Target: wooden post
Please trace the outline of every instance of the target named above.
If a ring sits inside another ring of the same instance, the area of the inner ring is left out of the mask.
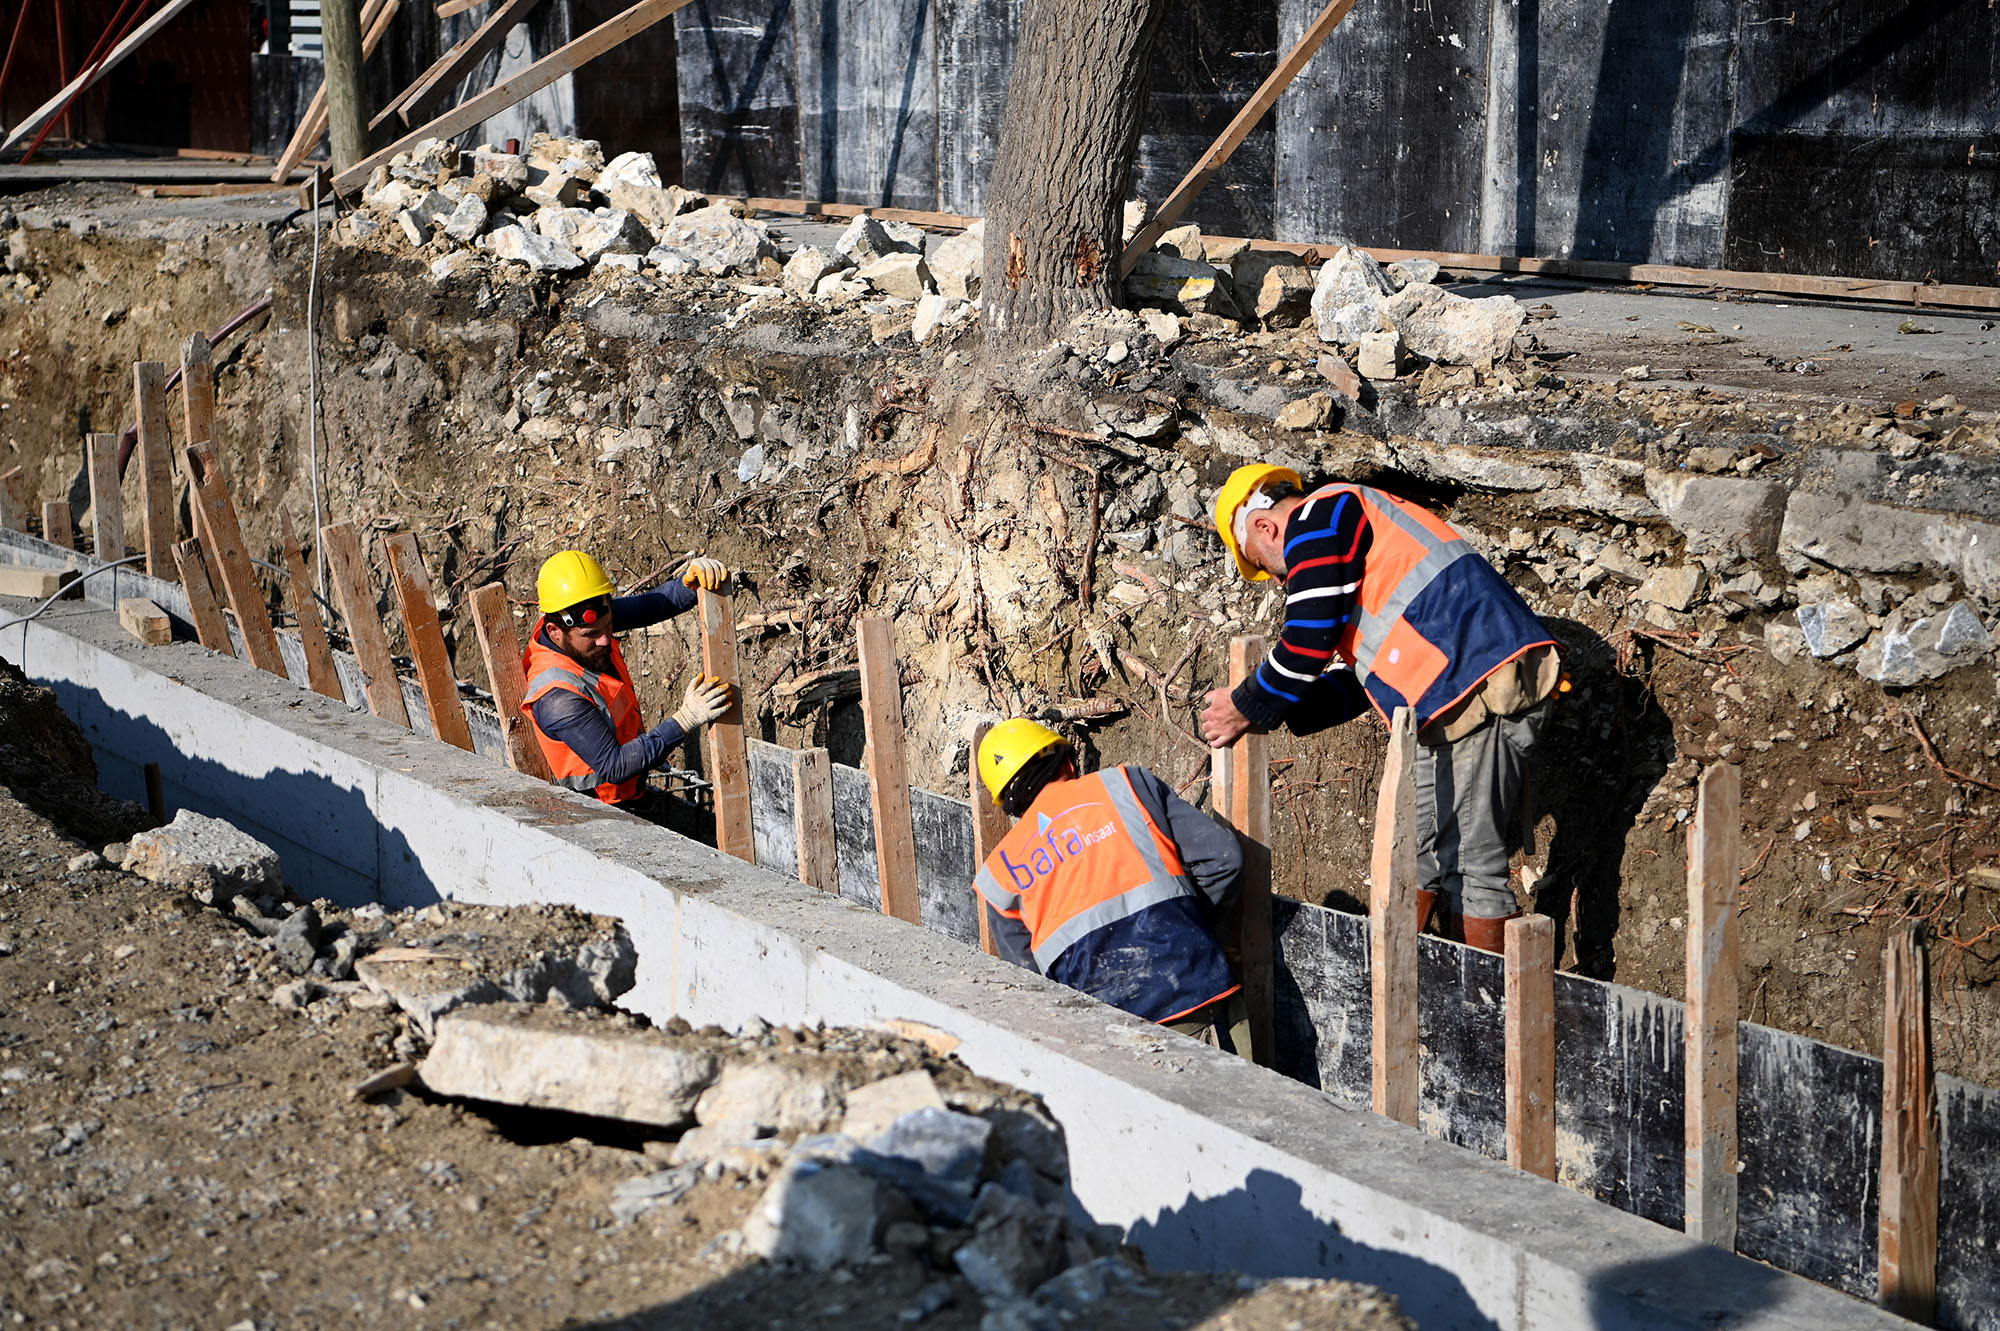
[[[882,912],[916,925],[921,921],[899,676],[890,620],[882,615],[861,618],[858,635],[867,757]]]
[[[303,114],[290,141],[279,156],[270,179],[277,184],[285,184],[326,132],[328,120],[326,87],[324,79]],[[374,52],[399,8],[401,0],[368,0],[358,17],[362,30],[362,58],[364,63]],[[301,207],[311,207],[311,180],[304,183],[306,194]],[[322,191],[322,202],[331,196],[329,188]]]
[[[1515,1168],[1550,1179],[1555,1179],[1554,1015],[1553,986],[1555,925],[1549,917],[1533,914],[1508,921],[1505,927],[1505,1035],[1507,1160]]]
[[[728,709],[709,725],[703,742],[708,776],[713,786],[718,850],[749,862],[755,861],[747,753],[743,725],[744,703],[738,672],[732,601],[729,596],[703,588],[697,592],[702,638],[702,672],[729,687],[731,699]]]
[[[407,728],[411,727],[399,676],[396,672],[377,605],[369,585],[366,566],[358,540],[350,521],[324,525],[321,535],[332,590],[338,602],[352,650],[363,673],[365,691],[372,714]]]
[[[280,526],[291,604],[298,626],[310,687],[314,692],[337,701],[344,701],[344,696],[318,604],[314,597],[312,578],[288,514],[280,514]]]
[[[0,528],[25,532],[27,528],[25,504],[20,497],[19,491],[24,473],[23,468],[16,466],[0,474]]]
[[[237,515],[216,463],[212,446],[204,443],[189,447],[185,453],[196,489],[197,506],[203,514],[204,545],[213,572],[219,575],[244,640],[249,659],[260,668],[282,678],[288,678],[262,590],[243,542]]]
[[[100,562],[108,563],[125,558],[123,513],[117,462],[118,436],[110,434],[89,434],[87,438],[88,474],[91,503],[94,553]]]
[[[1375,1112],[1415,1127],[1418,1121],[1419,1081],[1417,1001],[1417,891],[1415,775],[1416,749],[1414,714],[1400,707],[1393,718],[1387,757],[1378,794],[1371,863],[1372,882],[1370,908],[1372,1032],[1372,1103]]]
[[[147,762],[142,768],[148,810],[158,824],[165,825],[168,821],[164,791],[163,773],[159,763]]]
[[[474,589],[470,601],[475,627],[506,746],[509,764],[517,771],[551,781],[552,773],[529,718],[521,709],[526,689],[522,650],[504,585],[496,581]]]
[[[148,574],[159,579],[173,580],[175,565],[172,550],[176,537],[170,438],[165,393],[165,366],[158,362],[140,361],[133,364],[139,467],[139,487],[144,518],[144,535]]]
[[[433,731],[437,739],[472,752],[473,742],[442,633],[438,610],[433,600],[427,571],[413,533],[403,533],[382,538],[412,657],[415,661]]]
[[[825,748],[813,748],[795,752],[793,758],[795,838],[797,845],[797,875],[800,882],[826,892],[838,892],[837,838],[835,832],[830,755]]]
[[[180,582],[187,597],[198,640],[202,646],[225,655],[235,655],[234,644],[207,566],[200,541],[192,538],[175,544],[174,550]]]
[[[212,349],[205,335],[197,330],[186,339],[181,350],[182,379],[181,388],[186,446],[212,442],[214,433],[215,393]],[[208,537],[200,503],[191,497],[189,506],[194,535],[206,542]]]
[[[977,756],[991,725],[978,725],[973,741],[972,758],[969,765],[975,871],[983,865],[1010,829],[1011,820],[993,799],[979,773]],[[999,955],[992,934],[991,922],[983,896],[974,887],[973,894],[979,920],[981,949],[989,955]]]
[[[1715,763],[1702,773],[1694,822],[1689,831],[1685,1033],[1685,1232],[1696,1240],[1733,1251],[1737,1228],[1738,975],[1735,909],[1740,870],[1740,772],[1734,764]]]
[[[363,104],[361,29],[355,0],[321,0],[322,44],[325,89],[334,169],[346,169],[368,153],[367,117]]]
[[[68,500],[51,500],[43,502],[42,511],[43,540],[68,550],[75,550],[75,538],[72,525],[72,511]]]
[[[1931,1050],[1927,953],[1918,923],[1908,923],[1895,928],[1884,951],[1885,1031],[1878,1251],[1879,1304],[1905,1319],[1928,1325],[1935,1319],[1939,1169],[1938,1110]]]
[[[1264,732],[1248,731],[1229,747],[1227,817],[1238,836],[1243,851],[1243,866],[1239,882],[1239,939],[1242,990],[1248,1011],[1255,1061],[1269,1067],[1275,1054],[1275,1027],[1271,901],[1269,738]],[[1260,635],[1233,637],[1230,654],[1232,685],[1239,684],[1258,668],[1266,653],[1266,640]]]

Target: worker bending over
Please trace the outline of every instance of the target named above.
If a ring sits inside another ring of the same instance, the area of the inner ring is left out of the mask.
[[[1541,622],[1509,584],[1453,527],[1411,503],[1368,486],[1330,483],[1307,494],[1297,471],[1260,463],[1237,468],[1215,499],[1215,525],[1244,579],[1286,579],[1285,626],[1264,663],[1234,689],[1211,690],[1201,724],[1211,745],[1227,746],[1248,729],[1270,730],[1283,720],[1300,735],[1345,722],[1373,705],[1386,721],[1399,708],[1414,708],[1419,751],[1416,772],[1420,930],[1436,912],[1440,933],[1490,951],[1504,951],[1504,921],[1520,914],[1507,874],[1528,759],[1562,675],[1557,648]]]
[[[991,728],[975,756],[981,778],[1000,808],[1019,819],[978,871],[976,883],[999,955],[1129,1012],[1242,1056],[1251,1057],[1247,1009],[1210,921],[1235,891],[1243,859],[1234,835],[1182,800],[1155,775],[1137,766],[1121,766],[1079,777],[1071,742],[1032,720],[1017,718]]]
[[[697,557],[686,569],[679,584],[641,595],[613,597],[613,586],[597,561],[587,553],[568,549],[546,559],[538,574],[538,598],[542,615],[534,627],[522,661],[527,683],[522,709],[530,717],[556,783],[657,821],[664,815],[664,797],[644,787],[644,773],[662,764],[670,752],[730,706],[729,688],[697,673],[674,716],[647,732],[636,691],[614,632],[641,629],[683,612],[696,604],[695,587],[718,589],[729,576],[721,561]]]

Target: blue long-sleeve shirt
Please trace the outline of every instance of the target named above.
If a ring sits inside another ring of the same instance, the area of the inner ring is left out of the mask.
[[[1367,694],[1350,667],[1335,660],[1338,640],[1358,608],[1358,589],[1373,535],[1361,503],[1352,493],[1314,499],[1295,508],[1286,526],[1284,553],[1287,563],[1285,628],[1264,662],[1232,691],[1232,701],[1255,728],[1269,730],[1282,721],[1297,734],[1315,733],[1368,711]]]
[[[567,746],[608,784],[623,782],[660,765],[687,737],[681,725],[671,717],[622,746],[612,725],[590,700],[567,689],[553,689],[530,705],[536,723],[543,733]],[[696,591],[675,582],[655,591],[612,600],[612,624],[620,633],[652,626],[694,607]],[[543,644],[554,647],[544,632]]]

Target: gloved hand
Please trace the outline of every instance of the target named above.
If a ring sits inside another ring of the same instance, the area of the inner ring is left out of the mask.
[[[729,577],[728,569],[720,560],[704,557],[694,558],[683,572],[681,579],[684,585],[712,591],[718,590]]]
[[[717,679],[697,674],[687,688],[682,705],[674,714],[673,719],[680,724],[685,734],[691,735],[702,726],[715,720],[729,710],[732,701],[730,689]]]

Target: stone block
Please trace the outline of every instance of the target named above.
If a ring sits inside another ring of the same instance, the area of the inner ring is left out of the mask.
[[[578,177],[558,171],[551,171],[540,180],[525,187],[520,193],[539,208],[573,208],[579,204],[586,183]]]
[[[500,191],[511,194],[520,192],[529,183],[529,169],[524,155],[501,152],[486,146],[473,151],[471,163],[475,178],[481,175],[488,176]]]
[[[672,218],[659,234],[660,245],[648,256],[651,260],[663,249],[670,256],[678,256],[700,272],[719,275],[728,273],[755,274],[764,258],[776,252],[764,225],[737,217],[726,204],[713,204]]]
[[[788,1059],[731,1062],[703,1095],[695,1113],[702,1126],[722,1126],[746,1135],[793,1135],[823,1132],[839,1121],[845,1111],[842,1077],[838,1065],[794,1056]]]
[[[636,184],[620,183],[606,187],[600,183],[598,190],[610,207],[629,213],[648,229],[655,241],[673,219],[692,208],[705,206],[705,196],[674,186],[659,187]]]
[[[808,1158],[794,1158],[781,1169],[742,1226],[746,1247],[766,1259],[792,1261],[819,1271],[861,1263],[876,1251],[880,1238],[889,1225],[914,1218],[912,1205],[891,1185],[851,1166]]]
[[[1638,587],[1648,576],[1648,566],[1630,551],[1616,544],[1608,544],[1599,553],[1594,563],[1612,579],[1628,587]]]
[[[1398,290],[1409,285],[1434,283],[1441,270],[1438,261],[1422,258],[1412,258],[1394,262],[1386,266],[1385,274]]]
[[[1163,307],[1184,315],[1208,314],[1233,319],[1238,313],[1222,269],[1202,260],[1187,259],[1171,253],[1156,250],[1140,256],[1131,274],[1126,277],[1123,287],[1128,299],[1143,307]]]
[[[944,241],[927,258],[937,290],[940,294],[960,300],[968,301],[979,298],[983,274],[984,222],[974,223],[963,232]]]
[[[1798,605],[1796,616],[1806,649],[1815,657],[1824,658],[1835,656],[1862,642],[1869,635],[1870,627],[1866,613],[1852,601],[1843,598]]]
[[[605,168],[605,157],[599,141],[552,135],[539,130],[530,136],[526,155],[528,164],[548,171],[587,176],[594,181]]]
[[[1363,336],[1357,345],[1357,369],[1362,376],[1371,380],[1386,381],[1400,377],[1404,368],[1404,348],[1400,334],[1393,331],[1380,331]]]
[[[1982,663],[1990,654],[1994,640],[1971,606],[1959,601],[1945,612],[1915,617],[1911,606],[1897,609],[1859,652],[1855,667],[1862,676],[1891,687],[1909,687],[1942,677],[1956,668]]]
[[[1279,428],[1292,431],[1316,430],[1329,428],[1335,419],[1336,405],[1330,395],[1324,392],[1316,392],[1288,402],[1278,411],[1275,422]]]
[[[456,206],[445,220],[443,230],[446,235],[461,244],[470,245],[485,228],[489,216],[487,207],[476,195],[468,194],[460,198]]]
[[[1699,563],[1660,568],[1653,572],[1638,589],[1636,596],[1640,601],[1678,612],[1690,611],[1701,599],[1707,583],[1707,572]]]
[[[1353,344],[1369,333],[1381,331],[1383,312],[1393,287],[1377,261],[1366,252],[1343,246],[1321,268],[1310,303],[1317,333],[1324,342]]]
[[[1400,290],[1385,303],[1385,313],[1414,353],[1444,364],[1486,366],[1506,359],[1527,313],[1512,296],[1495,296],[1472,301],[1429,283],[1415,283]]]
[[[898,251],[881,256],[863,264],[856,273],[857,279],[890,296],[916,301],[931,289],[930,270],[922,255],[905,251]]]
[[[522,263],[537,271],[572,271],[586,266],[584,260],[567,247],[516,224],[499,227],[487,234],[486,247],[498,258]]]
[[[1208,257],[1203,248],[1202,235],[1198,225],[1189,223],[1172,228],[1161,234],[1155,246],[1156,250],[1171,252],[1185,259],[1207,261]]]
[[[888,225],[874,217],[856,216],[835,243],[836,252],[849,258],[860,267],[880,258],[896,253],[922,253],[921,231],[914,245],[907,238],[907,233],[900,239]]]
[[[207,904],[226,902],[232,895],[275,896],[284,893],[279,858],[273,849],[227,822],[181,809],[167,827],[140,832],[130,840],[120,867],[161,886],[190,892]]]
[[[653,154],[645,151],[625,152],[610,160],[597,175],[596,186],[601,193],[620,185],[626,185],[657,189],[662,187],[662,179]]]
[[[813,246],[807,246],[799,249],[786,263],[783,271],[782,284],[786,291],[801,297],[812,297],[823,279],[830,275],[845,272],[845,264],[841,256]]]
[[[859,1141],[866,1141],[886,1131],[906,1114],[922,1108],[945,1109],[945,1104],[930,1074],[919,1069],[854,1088],[845,1097],[846,1110],[839,1131]]]
[[[1786,490],[1779,481],[1648,468],[1645,474],[1645,492],[1692,549],[1751,558],[1766,557],[1776,550],[1784,512]]]
[[[1061,1263],[1060,1247],[1044,1231],[1048,1226],[1020,1215],[1013,1215],[979,1231],[953,1254],[955,1266],[976,1291],[989,1298],[1022,1297],[1052,1277]]]

